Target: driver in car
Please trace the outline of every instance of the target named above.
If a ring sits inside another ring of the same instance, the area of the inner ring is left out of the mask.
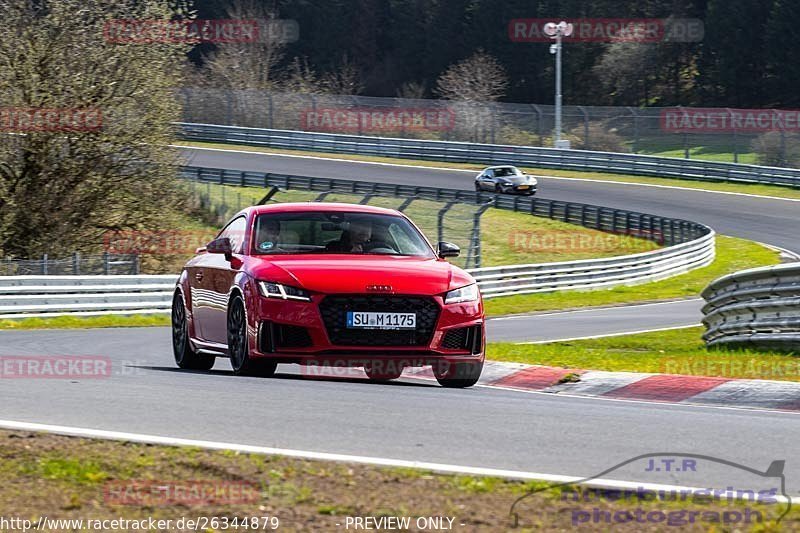
[[[372,223],[367,220],[354,220],[350,222],[348,229],[342,232],[340,240],[330,242],[326,247],[326,251],[334,252],[355,253],[367,251],[372,235]]]

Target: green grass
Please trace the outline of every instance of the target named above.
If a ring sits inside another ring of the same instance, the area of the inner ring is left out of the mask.
[[[527,172],[536,175],[607,181],[620,181],[629,183],[652,184],[711,191],[761,195],[779,198],[800,199],[800,190],[777,186],[741,183],[728,183],[685,180],[670,178],[650,177],[610,173],[569,171],[529,167],[523,167]],[[326,158],[333,158],[357,161],[380,162],[401,165],[410,165],[440,168],[444,167],[479,171],[484,167],[476,164],[431,161],[344,154],[334,154],[322,152],[282,150],[251,146],[213,143],[204,143],[186,142],[181,145],[210,148],[229,149],[244,149],[248,151],[266,153],[286,153]],[[654,153],[654,155],[663,155],[676,156],[678,151],[673,149]],[[739,162],[750,162],[741,158]],[[684,157],[681,150],[679,157]],[[540,188],[540,193],[547,189]]]
[[[711,265],[674,277],[646,284],[591,291],[569,291],[501,297],[485,300],[486,315],[497,316],[539,311],[610,305],[691,297],[696,297],[711,281],[726,274],[749,268],[779,264],[779,254],[751,241],[717,235],[717,254],[715,260]]]
[[[800,352],[794,355],[778,352],[743,350],[707,349],[701,338],[704,328],[694,327],[655,332],[584,340],[539,344],[490,343],[487,350],[489,358],[493,360],[581,369],[675,374],[735,378],[800,381]]]
[[[658,248],[653,242],[628,236],[612,234],[554,220],[506,210],[490,208],[481,217],[482,266],[565,261],[632,254]],[[208,197],[214,205],[228,204],[225,217],[230,217],[242,206],[254,204],[263,198],[265,189],[218,185],[206,183],[196,185],[196,191]],[[473,217],[477,206],[466,204],[456,204],[450,208],[444,219],[444,238],[460,246],[465,253],[453,263],[463,266],[469,244]],[[438,212],[444,205],[441,201],[415,200],[404,211],[435,244],[437,238]],[[272,196],[276,202],[296,202],[313,201],[321,193],[295,190],[283,190]],[[404,202],[405,198],[374,197],[369,200],[369,205],[396,209]],[[364,196],[336,192],[323,198],[327,202],[359,203]]]
[[[141,315],[103,315],[87,317],[66,316],[58,317],[11,319],[0,320],[0,330],[64,329],[102,328],[119,327],[142,327],[165,326],[170,325],[170,316],[167,312],[163,314]]]

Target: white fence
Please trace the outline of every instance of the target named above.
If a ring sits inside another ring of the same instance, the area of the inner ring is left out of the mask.
[[[484,298],[564,290],[585,290],[637,284],[664,278],[704,266],[714,260],[715,232],[711,232],[695,240],[658,250],[631,255],[579,261],[481,268],[468,270],[477,280]],[[152,276],[16,276],[0,277],[0,319],[11,318],[48,317],[65,315],[86,316],[112,314],[130,314],[169,313],[177,275]]]
[[[140,275],[134,276],[93,276],[0,276],[0,319],[11,318],[47,317],[67,315],[84,316],[116,314],[144,314],[169,312],[177,275]]]

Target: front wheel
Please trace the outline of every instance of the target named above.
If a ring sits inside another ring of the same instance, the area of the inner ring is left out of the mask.
[[[434,375],[441,386],[447,388],[464,388],[473,386],[478,382],[483,368],[483,362],[460,362],[462,363],[445,364],[441,366],[437,365],[433,366]]]
[[[183,369],[204,370],[209,370],[214,366],[215,360],[214,356],[201,354],[197,353],[192,347],[189,341],[187,315],[182,296],[179,292],[176,292],[173,299],[172,308],[172,339],[174,358],[178,367]]]
[[[249,352],[249,344],[246,315],[244,303],[239,296],[233,298],[229,307],[227,323],[227,335],[229,354],[232,368],[235,375],[244,375],[266,377],[271,377],[276,371],[277,363],[272,359],[251,358]]]
[[[475,191],[477,192],[481,192],[482,190],[482,188],[478,182],[475,182],[474,187],[475,185]]]

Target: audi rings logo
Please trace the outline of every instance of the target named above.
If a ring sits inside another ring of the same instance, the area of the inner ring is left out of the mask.
[[[382,285],[375,284],[371,285],[367,285],[365,289],[369,292],[392,292],[393,288],[391,285]]]

